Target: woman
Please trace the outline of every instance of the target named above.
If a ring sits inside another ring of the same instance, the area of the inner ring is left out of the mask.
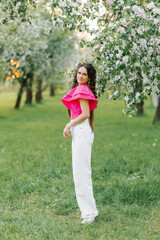
[[[79,63],[75,72],[72,86],[72,90],[62,98],[62,102],[68,109],[69,115],[71,120],[65,127],[63,133],[64,137],[69,138],[72,134],[72,160],[73,176],[76,195],[76,198],[81,212],[82,224],[89,223],[93,222],[95,218],[98,214],[98,212],[93,194],[92,180],[91,175],[91,151],[94,138],[93,127],[94,122],[93,111],[98,103],[97,96],[95,88],[96,78],[96,71],[92,64],[86,63]]]

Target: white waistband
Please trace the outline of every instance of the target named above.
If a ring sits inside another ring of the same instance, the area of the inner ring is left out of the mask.
[[[89,123],[89,118],[86,119],[82,122],[76,125],[78,125],[88,123]],[[71,122],[75,120],[75,119],[71,120],[69,121]]]

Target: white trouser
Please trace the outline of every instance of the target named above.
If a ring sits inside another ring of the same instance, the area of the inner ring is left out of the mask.
[[[91,151],[94,138],[94,134],[90,126],[89,121],[87,118],[86,120],[79,124],[71,128],[72,142],[72,162],[73,176],[75,189],[76,197],[81,213],[81,217],[84,218],[92,216],[94,217],[98,215],[98,212],[96,206],[95,200],[93,194],[93,190],[91,174],[92,174],[91,169]]]

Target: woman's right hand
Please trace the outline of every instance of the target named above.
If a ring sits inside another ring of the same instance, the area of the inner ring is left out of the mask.
[[[63,136],[69,138],[70,138],[71,134],[70,133],[70,129],[67,127],[65,127],[63,131]]]

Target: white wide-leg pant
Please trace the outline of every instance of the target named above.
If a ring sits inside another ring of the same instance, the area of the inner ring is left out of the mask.
[[[81,217],[83,218],[92,217],[96,217],[98,214],[98,212],[93,194],[93,190],[91,174],[92,174],[91,169],[91,151],[94,138],[94,133],[93,133],[89,123],[89,119],[86,119],[86,120],[79,124],[71,128],[72,142],[72,162],[73,176],[76,196],[77,202],[79,206],[81,213]]]

